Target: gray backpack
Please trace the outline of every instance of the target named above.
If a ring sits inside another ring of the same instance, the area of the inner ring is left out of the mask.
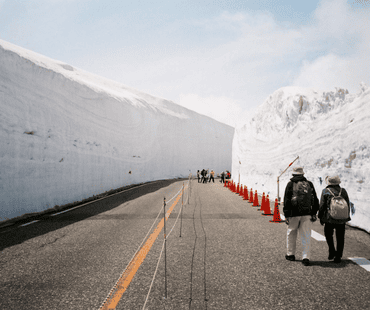
[[[349,220],[350,218],[350,210],[348,205],[346,201],[343,197],[341,197],[342,188],[341,188],[339,193],[340,194],[336,195],[328,188],[327,188],[330,193],[330,194],[334,196],[330,199],[328,211],[329,218],[336,220],[345,222]]]

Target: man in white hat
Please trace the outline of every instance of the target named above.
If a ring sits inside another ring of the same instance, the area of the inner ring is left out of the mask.
[[[287,249],[286,260],[295,261],[296,244],[297,234],[299,233],[303,247],[302,263],[307,267],[309,264],[310,252],[311,230],[312,222],[316,221],[316,214],[319,208],[319,202],[313,184],[304,177],[303,167],[293,168],[293,176],[288,183],[285,190],[283,211],[286,218],[286,224],[288,225],[287,232]]]

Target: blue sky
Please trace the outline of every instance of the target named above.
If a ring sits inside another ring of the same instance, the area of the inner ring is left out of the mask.
[[[360,82],[370,83],[370,0],[327,0],[317,1],[257,0],[243,1],[221,0],[216,1],[186,0],[128,1],[92,0],[0,0],[0,39],[4,40],[93,73],[109,78],[145,92],[168,99],[203,114],[208,115],[231,125],[242,123],[244,118],[273,92],[281,87],[292,86],[312,87],[329,91],[339,87],[345,88],[352,92],[358,92]]]

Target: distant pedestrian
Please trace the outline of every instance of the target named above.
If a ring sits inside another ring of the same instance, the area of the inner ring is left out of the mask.
[[[205,169],[204,168],[201,172],[201,177],[202,175],[201,182],[201,183],[205,183],[206,179],[206,174],[207,174]]]
[[[283,211],[286,218],[286,224],[288,225],[287,232],[287,249],[286,260],[295,261],[296,244],[297,234],[299,233],[303,248],[302,262],[305,266],[309,265],[310,252],[311,230],[312,222],[316,221],[316,214],[319,208],[319,203],[313,184],[304,177],[303,167],[297,167],[293,169],[292,177],[288,183],[285,190]]]
[[[197,175],[198,183],[200,182],[201,174],[200,176],[200,172],[201,171],[197,170]]]
[[[224,183],[225,183],[225,173],[226,172],[222,171],[221,176],[221,181],[219,182]]]
[[[204,174],[203,183],[207,183],[208,179],[208,169],[206,170],[204,170]]]
[[[210,183],[212,179],[214,184],[214,174],[215,174],[213,170],[211,170],[210,174],[210,178],[209,181]]]
[[[345,234],[345,223],[350,220],[350,208],[349,210],[350,203],[347,191],[339,186],[341,182],[339,176],[328,177],[326,179],[327,187],[322,191],[318,216],[322,225],[325,225],[324,230],[325,235],[329,250],[329,254],[328,259],[330,260],[334,259],[334,263],[340,263],[343,254]],[[335,250],[333,237],[334,229],[336,233],[337,246]],[[339,202],[338,212],[335,211],[335,206],[333,205],[335,202]]]

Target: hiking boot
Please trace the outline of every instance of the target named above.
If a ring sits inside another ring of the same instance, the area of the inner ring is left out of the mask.
[[[329,252],[328,260],[333,260],[335,258],[336,252],[331,253]]]
[[[334,260],[335,263],[341,263],[341,257],[335,257]]]
[[[286,255],[285,258],[290,261],[295,261],[295,255]]]
[[[302,260],[302,264],[305,266],[309,266],[309,259],[305,258]]]

